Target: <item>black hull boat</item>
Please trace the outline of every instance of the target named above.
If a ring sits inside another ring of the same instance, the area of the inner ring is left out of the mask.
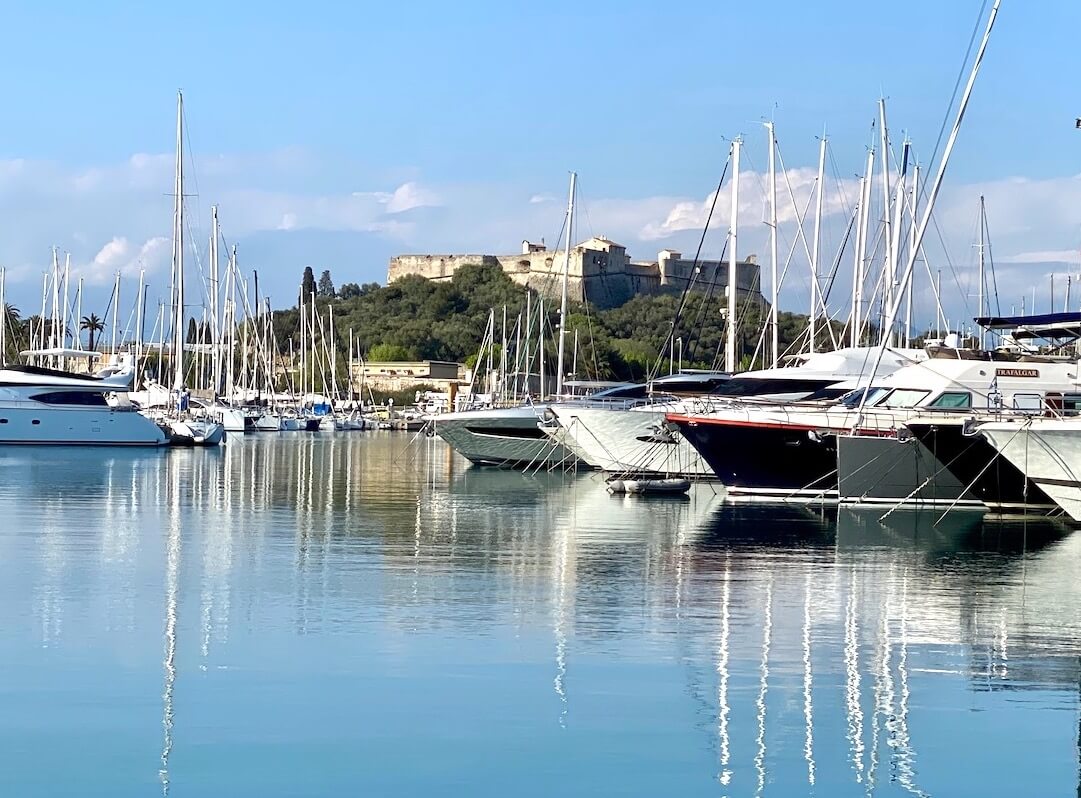
[[[704,458],[731,495],[800,500],[836,499],[837,494],[837,455],[835,434],[820,434],[814,427],[797,424],[719,421],[710,418],[669,414],[666,420],[677,425],[680,432]]]
[[[1031,508],[1054,509],[1056,504],[1043,490],[1007,460],[981,435],[965,435],[963,421],[959,419],[952,423],[911,422],[906,425],[911,432],[960,483],[966,487],[965,498],[974,498],[992,509],[1003,510]]]

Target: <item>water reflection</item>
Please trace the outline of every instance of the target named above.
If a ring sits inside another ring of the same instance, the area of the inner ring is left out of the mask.
[[[499,794],[529,772],[535,794],[674,790],[680,794],[952,795],[960,785],[989,794],[1019,769],[1045,794],[1077,788],[1081,763],[1081,538],[1056,524],[1022,519],[1007,524],[961,513],[936,526],[934,514],[728,505],[705,485],[678,501],[612,496],[595,476],[469,469],[437,441],[390,436],[250,436],[216,452],[114,453],[4,452],[0,461],[14,478],[0,487],[0,512],[12,522],[0,533],[0,594],[5,630],[0,656],[8,684],[36,683],[40,706],[0,718],[0,743],[26,734],[30,720],[65,702],[69,683],[83,695],[103,696],[90,715],[129,733],[84,739],[106,781],[106,763],[125,753],[144,757],[164,794],[194,794],[205,773],[288,792],[333,792],[348,782],[378,793],[434,790],[448,777],[472,793]],[[48,770],[7,753],[0,760],[12,787],[26,787]],[[337,763],[310,775],[313,750]],[[67,727],[39,720],[47,740]],[[965,769],[949,752],[966,740]],[[140,743],[155,724],[156,752]]]

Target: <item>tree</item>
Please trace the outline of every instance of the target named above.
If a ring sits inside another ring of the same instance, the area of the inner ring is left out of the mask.
[[[362,295],[360,286],[356,283],[344,283],[341,287],[338,293],[338,297],[343,300],[349,300],[358,298]]]
[[[317,292],[320,297],[332,298],[336,296],[335,288],[329,270],[324,270],[319,278]]]
[[[190,317],[188,323],[185,341],[188,343],[197,343],[198,330],[196,321],[194,317]]]
[[[371,347],[368,356],[368,360],[379,362],[397,362],[410,360],[410,352],[403,346],[397,344],[381,343]]]
[[[301,302],[308,302],[312,294],[316,292],[316,283],[311,266],[305,266],[303,274],[301,288]]]
[[[103,332],[105,328],[104,322],[95,313],[88,316],[84,316],[80,321],[78,329],[87,331],[88,335],[88,349],[92,351],[95,349],[96,339],[97,334]]]

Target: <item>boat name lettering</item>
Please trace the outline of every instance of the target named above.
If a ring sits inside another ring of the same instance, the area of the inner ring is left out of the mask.
[[[1039,369],[1012,368],[996,368],[995,373],[995,377],[1039,378]]]

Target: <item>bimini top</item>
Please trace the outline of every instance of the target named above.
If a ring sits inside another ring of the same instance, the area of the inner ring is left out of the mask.
[[[1081,338],[1081,312],[1062,312],[1024,316],[996,317],[978,317],[973,320],[979,326],[989,330],[1010,330],[1014,339],[1072,339]]]

